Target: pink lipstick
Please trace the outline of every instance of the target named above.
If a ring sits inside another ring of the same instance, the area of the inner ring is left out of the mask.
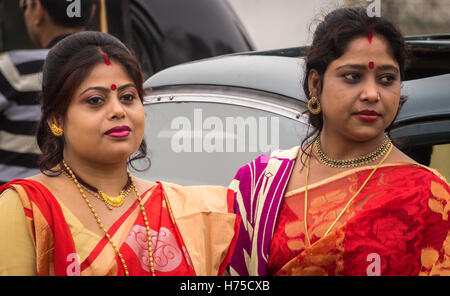
[[[114,137],[120,138],[121,137],[125,137],[129,135],[131,130],[128,126],[117,126],[107,131],[105,134],[109,136]]]

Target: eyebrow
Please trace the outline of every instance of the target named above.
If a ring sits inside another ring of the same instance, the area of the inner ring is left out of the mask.
[[[82,92],[81,91],[80,96],[87,92],[87,91],[92,90],[97,90],[103,92],[108,92],[112,90],[109,88],[108,88],[97,86],[94,87],[90,87],[86,89]],[[118,93],[119,92],[128,87],[132,87],[136,89],[137,89],[135,85],[136,84],[130,83],[121,86],[117,88]]]
[[[346,64],[336,68],[336,70],[339,70],[346,67],[353,68],[361,70],[365,70],[368,68],[367,65],[357,64]],[[391,70],[397,73],[399,72],[399,70],[396,66],[388,64],[384,65],[378,66],[376,66],[377,69],[382,70]]]

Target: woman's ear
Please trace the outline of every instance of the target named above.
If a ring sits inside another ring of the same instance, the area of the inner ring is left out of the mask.
[[[53,116],[47,119],[47,123],[50,128],[54,123],[57,127],[62,127],[61,121],[57,118]]]
[[[317,70],[315,69],[311,69],[309,72],[308,77],[308,81],[309,97],[312,96],[317,96],[320,92],[320,80],[321,82],[320,76]]]
[[[47,120],[47,123],[49,127],[49,128],[55,136],[60,137],[58,136],[62,136],[63,132],[63,126],[62,121],[54,117],[52,117]]]

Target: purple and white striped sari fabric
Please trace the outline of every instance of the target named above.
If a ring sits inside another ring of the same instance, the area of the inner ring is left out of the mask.
[[[235,192],[235,213],[241,216],[242,220],[241,222],[237,244],[228,269],[230,275],[252,276],[261,275],[266,275],[267,270],[268,254],[275,225],[288,181],[298,153],[299,146],[286,150],[278,150],[274,152],[269,156],[265,155],[260,156],[251,162],[239,169],[235,177],[230,186]]]

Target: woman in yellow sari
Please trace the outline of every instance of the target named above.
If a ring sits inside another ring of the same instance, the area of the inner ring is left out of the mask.
[[[404,154],[392,144],[387,134],[402,102],[401,87],[406,57],[406,47],[401,33],[388,21],[381,17],[369,17],[363,8],[342,8],[329,13],[316,29],[311,48],[306,59],[304,90],[308,97],[309,118],[313,132],[305,139],[300,147],[274,152],[269,156],[261,156],[239,170],[230,187],[236,192],[236,211],[242,218],[237,245],[229,267],[230,275],[450,275],[450,187],[439,172],[419,164]]]
[[[145,121],[141,70],[135,56],[117,38],[98,32],[83,32],[66,37],[50,50],[43,68],[42,115],[37,132],[37,140],[42,153],[41,174],[25,179],[14,180],[0,187],[0,275],[221,275],[230,258],[235,241],[239,217],[233,214],[233,194],[229,189],[210,186],[185,187],[161,182],[153,182],[133,177],[128,171],[127,165],[137,159],[146,159],[146,146],[144,141]]]

